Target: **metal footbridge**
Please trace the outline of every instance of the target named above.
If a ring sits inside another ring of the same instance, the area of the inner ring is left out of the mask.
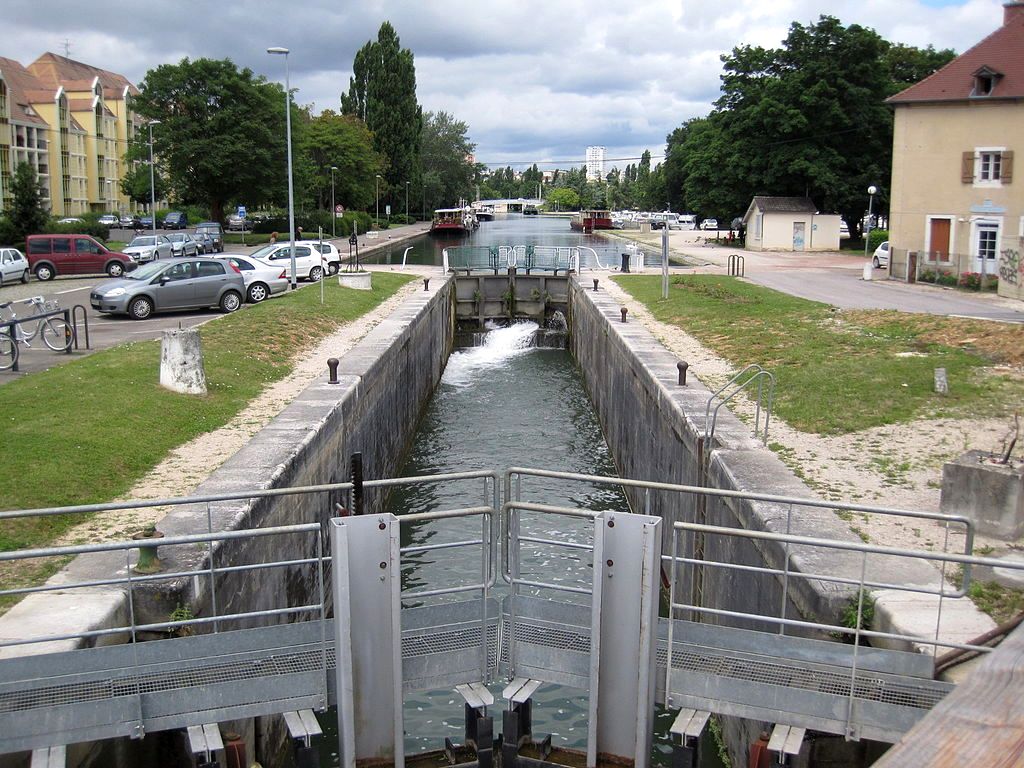
[[[534,765],[557,762],[558,746],[534,737],[534,693],[545,686],[565,686],[585,692],[588,710],[585,763],[650,764],[655,702],[678,711],[674,725],[678,766],[694,765],[697,739],[711,714],[749,719],[773,725],[771,746],[780,764],[799,752],[806,731],[893,743],[905,734],[953,689],[933,678],[932,656],[868,646],[867,639],[969,648],[962,644],[895,635],[794,616],[784,597],[802,579],[851,589],[859,617],[868,589],[881,588],[936,594],[927,587],[906,587],[881,581],[886,558],[916,558],[963,564],[968,582],[971,563],[985,560],[966,553],[936,553],[684,522],[667,523],[646,513],[548,504],[524,499],[523,484],[558,481],[624,487],[649,499],[651,494],[738,498],[745,494],[697,487],[515,468],[502,473],[487,471],[366,482],[366,488],[424,490],[437,484],[482,483],[481,505],[406,515],[375,513],[245,531],[209,531],[159,540],[161,549],[271,540],[302,556],[225,564],[211,560],[193,574],[126,572],[79,587],[122,586],[133,618],[148,584],[182,577],[203,583],[210,615],[100,629],[71,636],[24,637],[0,642],[0,754],[33,751],[33,765],[58,765],[66,745],[183,728],[201,766],[222,746],[216,723],[280,714],[307,766],[320,729],[311,712],[337,707],[340,764],[349,768],[369,760],[405,766],[403,699],[411,693],[453,688],[461,696],[466,738],[460,745],[437,736],[451,763]],[[216,612],[218,584],[240,574],[259,590],[268,571],[314,585],[306,601],[261,610]],[[694,598],[690,584],[701,569],[705,586],[717,577],[762,580],[782,590],[782,603],[757,614]],[[291,493],[348,499],[347,509],[358,509],[363,489],[350,482],[330,485],[140,503],[135,506],[202,503]],[[738,539],[758,546],[780,546],[787,554],[781,567],[714,560],[710,541]],[[455,552],[469,553],[473,568],[454,569],[447,583],[424,583],[414,568],[426,559],[442,563]],[[797,565],[811,550],[860,563],[859,574],[808,572]],[[123,553],[129,563],[139,542],[61,548],[64,554]],[[790,507],[872,510],[877,508],[746,494]],[[16,561],[54,555],[53,549],[0,553],[0,560]],[[494,692],[500,688],[506,702],[500,713],[503,737],[494,739]],[[33,652],[63,641],[99,646],[50,653]],[[38,593],[75,586],[64,583],[4,592]],[[900,511],[961,526],[963,518]]]

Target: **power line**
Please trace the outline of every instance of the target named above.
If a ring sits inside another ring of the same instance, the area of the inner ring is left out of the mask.
[[[540,160],[512,161],[502,162],[494,161],[490,162],[480,161],[480,164],[484,165],[490,168],[496,166],[507,166],[526,165],[531,166],[535,164],[539,166],[545,165],[562,164],[575,164],[586,165],[586,160],[577,158],[576,159],[558,160]],[[605,158],[603,162],[607,163],[631,161],[639,161],[643,159],[643,156],[629,157]],[[664,160],[665,154],[649,155],[651,160],[659,159]]]

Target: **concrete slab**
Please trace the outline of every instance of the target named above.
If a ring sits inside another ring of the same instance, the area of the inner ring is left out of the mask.
[[[120,591],[100,591],[93,588],[70,591],[30,595],[6,613],[0,626],[0,642],[38,637],[63,635],[123,626],[130,623],[124,594]],[[127,635],[112,635],[96,639],[88,643],[78,640],[66,640],[0,648],[0,659],[65,651],[88,646],[124,643]]]
[[[872,593],[875,600],[873,630],[932,639],[936,637],[936,627],[939,627],[938,639],[953,642],[965,643],[994,628],[996,623],[980,610],[967,598],[941,600],[941,614],[939,596],[912,593],[892,590],[882,590]],[[872,639],[873,646],[930,654],[934,647],[925,643],[915,643],[886,639]],[[946,649],[940,648],[937,655],[942,655]]]

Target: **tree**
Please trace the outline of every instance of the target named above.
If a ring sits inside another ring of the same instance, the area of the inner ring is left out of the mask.
[[[140,85],[134,108],[143,117],[161,121],[153,129],[155,150],[167,172],[170,189],[177,201],[208,204],[212,218],[222,220],[225,204],[232,201],[255,205],[274,199],[280,200],[286,183],[284,92],[279,85],[270,83],[247,68],[240,70],[229,60],[185,59],[176,65],[162,65],[148,72]],[[148,143],[140,136],[133,146],[130,158],[148,157]],[[293,106],[293,143],[301,123]]]
[[[467,137],[468,127],[466,123],[455,119],[449,112],[429,112],[424,115],[421,139],[421,165],[424,175],[433,174],[440,184],[434,185],[432,199],[443,204],[453,205],[462,198],[468,199],[472,196],[475,173],[475,167],[471,159],[475,146]]]
[[[951,49],[936,50],[931,44],[922,49],[901,44],[891,44],[885,53],[882,60],[891,84],[890,91],[894,94],[919,82],[950,62],[956,57],[956,52]]]
[[[48,220],[48,213],[43,206],[43,190],[39,183],[36,171],[32,165],[23,161],[17,166],[11,184],[12,203],[8,213],[16,237],[20,240],[31,234],[39,233]]]
[[[383,198],[395,204],[400,189],[404,195],[405,182],[419,178],[420,144],[423,117],[421,108],[417,102],[414,57],[410,50],[401,48],[399,37],[390,22],[384,22],[378,32],[377,40],[366,43],[356,54],[348,92],[341,96],[341,113],[361,118],[373,134],[375,150],[385,159]]]
[[[149,206],[153,200],[164,200],[168,192],[168,185],[164,177],[159,171],[154,169],[153,178],[153,185],[155,189],[155,197],[151,193],[149,161],[145,163],[132,163],[120,181],[121,192],[137,203]]]
[[[350,208],[362,209],[374,203],[374,176],[381,171],[383,164],[381,157],[373,150],[373,138],[365,124],[357,118],[339,115],[331,110],[324,110],[321,114],[310,119],[304,128],[300,150],[309,168],[309,186],[318,208],[325,209],[331,204],[331,167],[334,166],[335,202]]]
[[[559,187],[549,191],[547,195],[547,201],[549,205],[555,206],[556,210],[579,210],[581,200],[579,194],[573,189],[566,187]]]

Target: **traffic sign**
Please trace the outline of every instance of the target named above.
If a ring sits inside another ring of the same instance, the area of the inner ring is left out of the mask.
[[[246,208],[243,206],[238,206],[237,210],[237,214],[238,218],[242,219],[246,219]]]
[[[336,205],[335,209],[336,213],[343,214],[345,209],[344,210],[344,206],[339,204],[340,205]]]

